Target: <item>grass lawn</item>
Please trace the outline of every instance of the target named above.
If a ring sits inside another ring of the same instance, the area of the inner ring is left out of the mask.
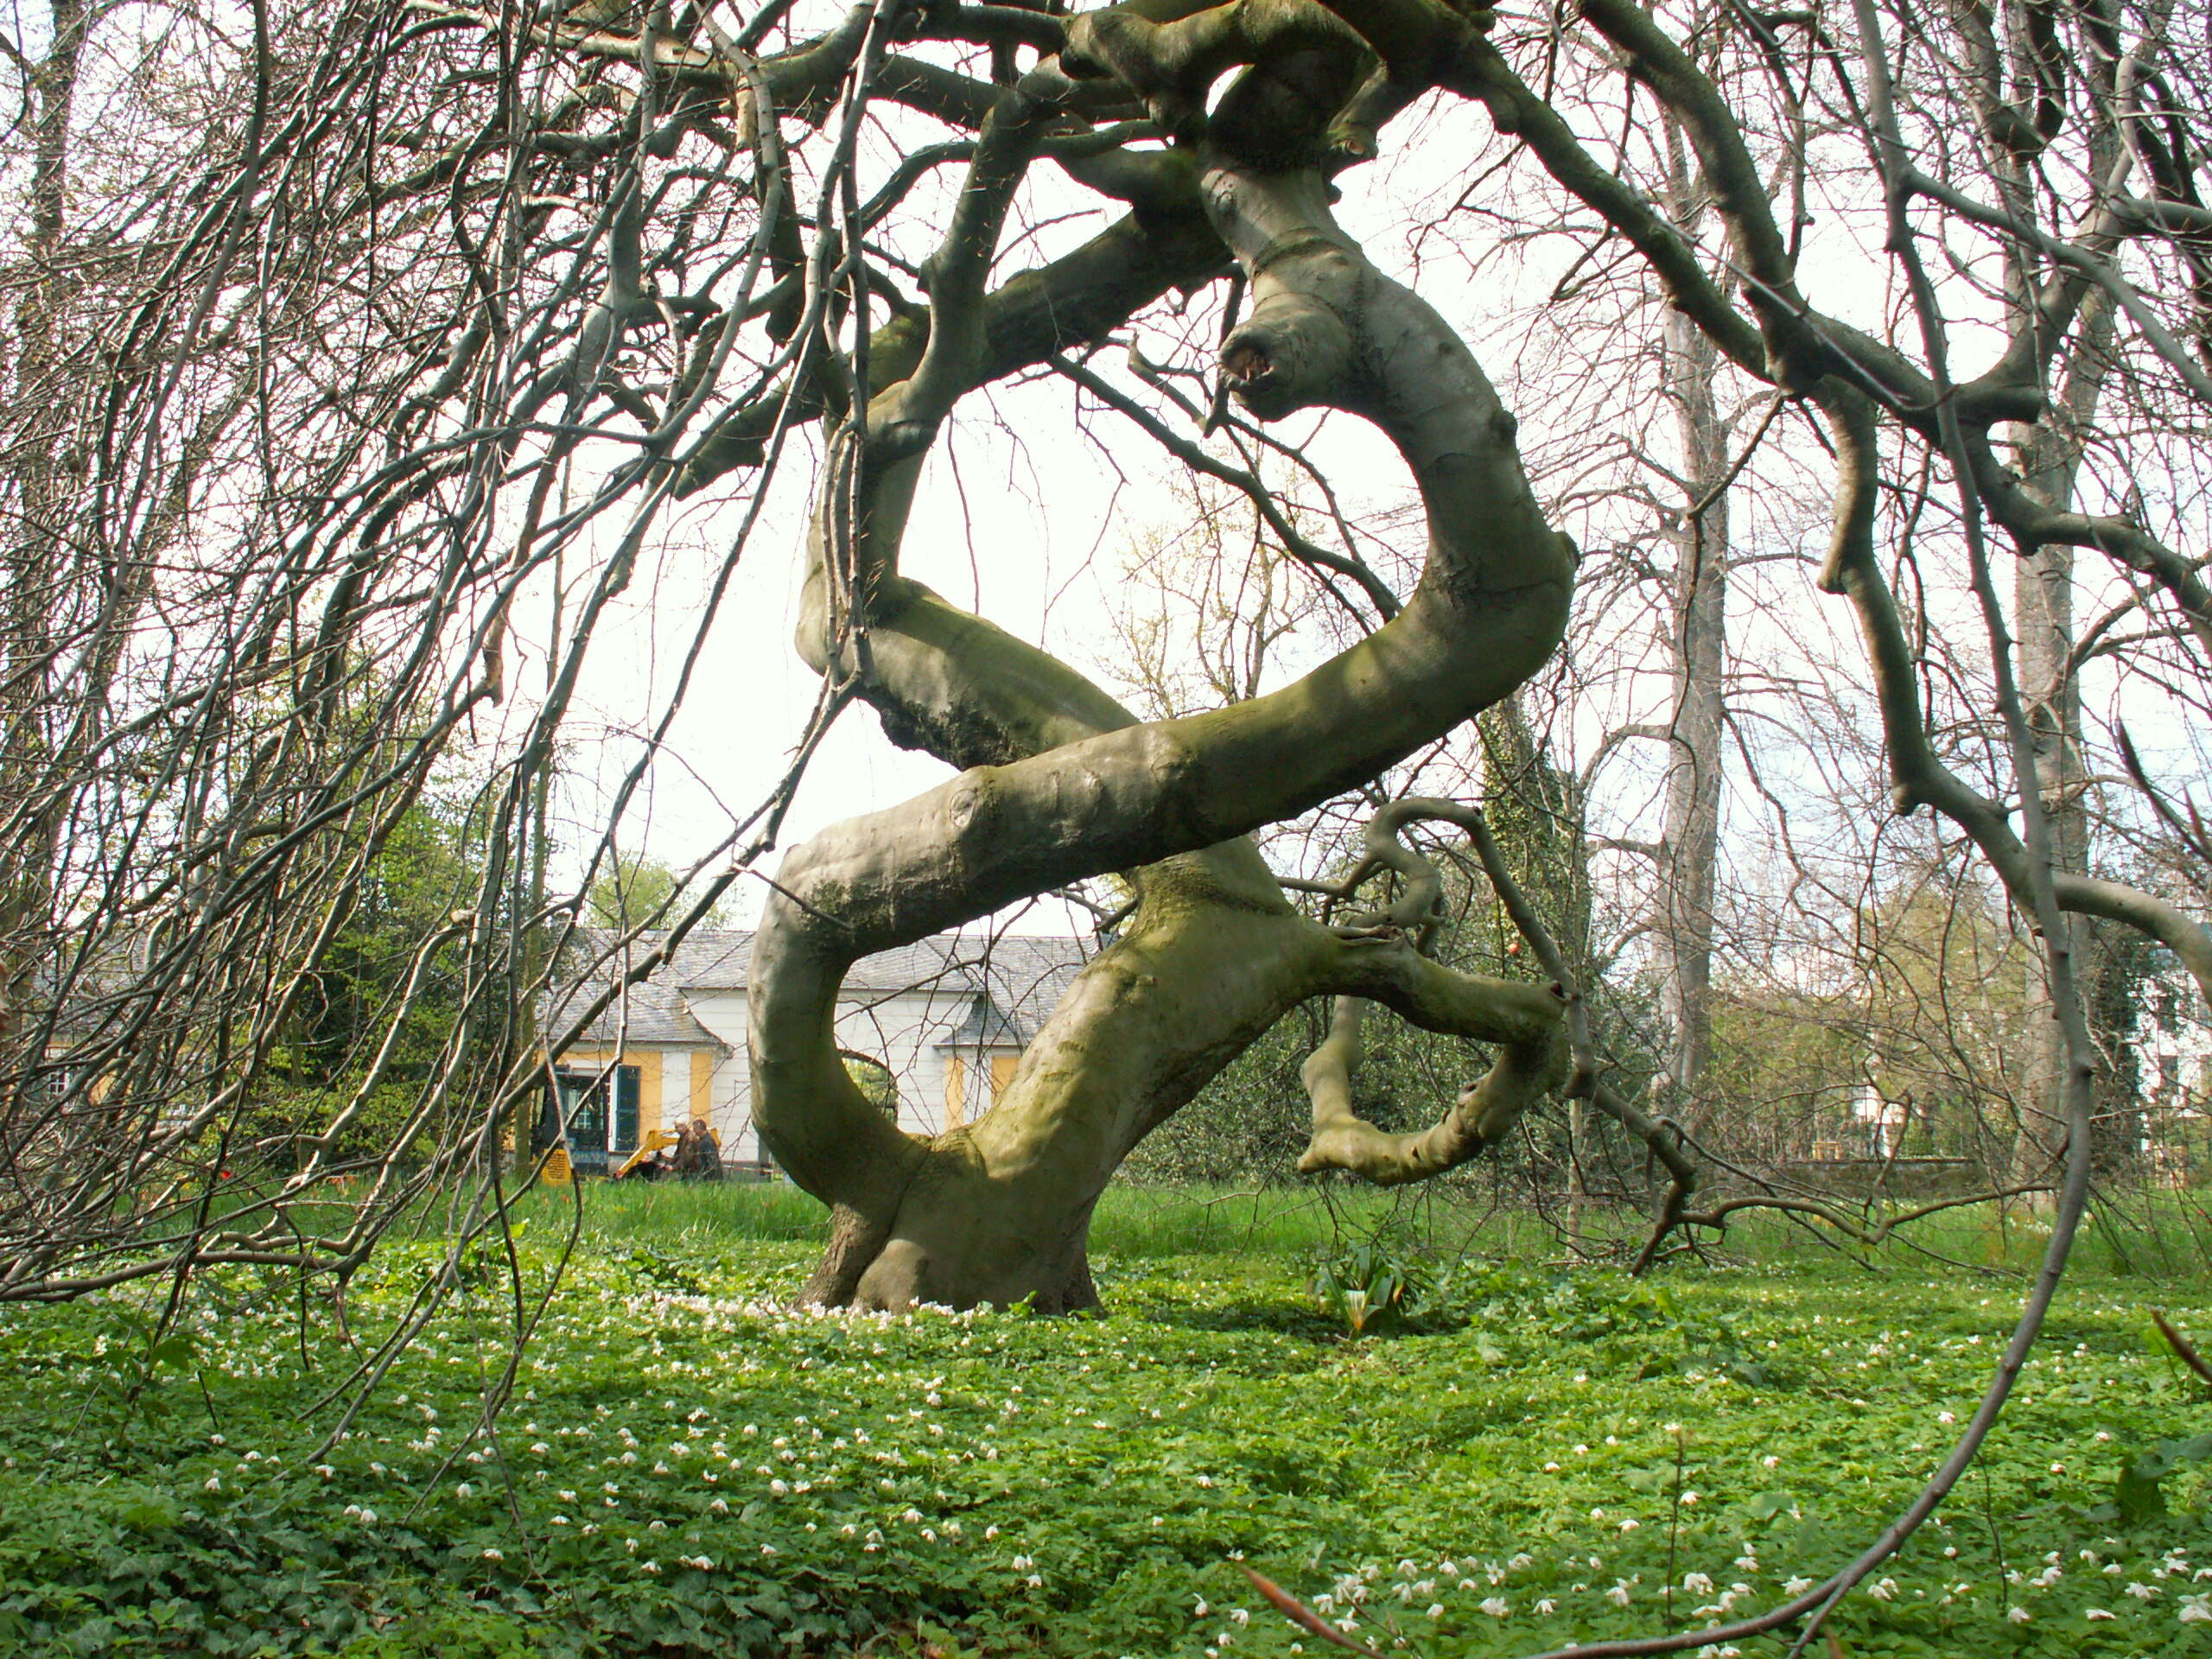
[[[603,1195],[491,1438],[477,1434],[483,1390],[508,1362],[515,1288],[488,1256],[335,1442],[322,1446],[359,1354],[397,1319],[438,1256],[430,1245],[394,1245],[352,1287],[349,1350],[325,1306],[246,1276],[207,1284],[181,1337],[149,1352],[147,1311],[130,1299],[0,1313],[0,1654],[760,1654],[1206,1655],[1322,1653],[1250,1592],[1232,1564],[1244,1559],[1382,1649],[1432,1656],[1507,1655],[1754,1611],[1840,1564],[1927,1474],[1977,1396],[2019,1294],[2018,1281],[1886,1258],[1876,1272],[1830,1258],[1764,1268],[1685,1267],[1642,1286],[1610,1273],[1471,1260],[1411,1326],[1351,1342],[1306,1294],[1329,1218],[1309,1203],[1116,1199],[1100,1226],[1106,1319],[1051,1322],[1014,1313],[817,1317],[785,1313],[818,1212],[785,1189]],[[2070,1285],[1986,1459],[1939,1519],[1837,1614],[1825,1655],[2212,1655],[2212,1535],[2197,1500],[2204,1466],[2184,1459],[2130,1520],[2112,1502],[2124,1459],[2212,1427],[2202,1390],[2145,1343],[2149,1305],[2212,1332],[2212,1284],[2095,1272]],[[557,1205],[537,1202],[521,1240],[525,1290],[542,1287],[564,1228]]]

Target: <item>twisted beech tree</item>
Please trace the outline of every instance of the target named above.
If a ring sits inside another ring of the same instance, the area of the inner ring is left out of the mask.
[[[1033,1299],[1057,1309],[1094,1300],[1082,1247],[1090,1205],[1128,1152],[1237,1052],[1298,1003],[1316,995],[1376,999],[1429,1028],[1504,1045],[1495,1067],[1427,1136],[1387,1138],[1325,1107],[1309,1163],[1398,1181],[1449,1169],[1491,1142],[1557,1073],[1562,1000],[1555,991],[1457,975],[1420,955],[1402,931],[1323,927],[1294,910],[1244,835],[1365,780],[1514,690],[1554,648],[1566,619],[1573,550],[1544,520],[1514,452],[1514,425],[1459,338],[1423,301],[1374,269],[1328,212],[1328,173],[1372,143],[1373,106],[1395,96],[1358,36],[1312,7],[1239,4],[1164,24],[1119,10],[1076,20],[1063,52],[1001,97],[982,126],[969,181],[931,277],[931,329],[917,364],[837,432],[815,519],[801,645],[813,664],[852,683],[895,734],[964,770],[938,791],[823,835],[785,860],[755,950],[752,1023],[756,1120],[781,1164],[836,1210],[836,1236],[808,1294],[836,1303]],[[1176,146],[1136,162],[1160,192],[1185,190],[1249,283],[1250,314],[1224,340],[1221,368],[1234,394],[1264,419],[1325,404],[1374,420],[1408,461],[1429,515],[1429,562],[1410,601],[1374,634],[1283,690],[1196,718],[1142,724],[1080,676],[898,575],[897,550],[922,450],[982,364],[982,269],[1014,181],[1066,109],[1098,79],[1136,95]],[[974,1127],[927,1145],[897,1131],[859,1095],[837,1057],[830,1021],[842,976],[855,960],[1072,880],[1135,867],[1140,900],[1124,936],[1091,966],[1029,1049],[1001,1101]],[[1199,113],[1206,88],[1228,70],[1249,65],[1210,118]]]
[[[1347,792],[1511,695],[1568,626],[1577,550],[1531,487],[1516,423],[1465,343],[1421,295],[1387,276],[1332,210],[1416,120],[1473,134],[1469,105],[1496,129],[1482,164],[1439,154],[1458,235],[1490,215],[1560,235],[1673,308],[1667,361],[1763,389],[1774,413],[1682,473],[1713,513],[1752,448],[1823,474],[1834,497],[1822,587],[1844,597],[1863,644],[1901,811],[1931,808],[1968,838],[2039,935],[2056,1033],[2051,1116],[2082,1148],[2094,1052],[2072,981],[2070,913],[2145,931],[2212,987],[2187,712],[2212,651],[2190,440],[2210,408],[2202,32],[2162,2],[1919,10],[1585,1],[1572,13],[1497,16],[1445,0],[1152,0],[1069,14],[1021,3],[255,7],[249,32],[181,20],[127,69],[115,38],[131,14],[53,10],[47,35],[12,48],[37,116],[31,225],[9,269],[0,1293],[56,1295],[199,1261],[259,1261],[342,1274],[424,1187],[494,1165],[546,1052],[530,1013],[582,896],[548,891],[544,780],[595,633],[684,499],[716,509],[728,547],[670,699],[619,782],[597,869],[674,713],[772,480],[814,442],[798,654],[823,684],[958,772],[906,804],[848,822],[787,852],[776,871],[751,979],[755,1112],[770,1149],[834,1211],[833,1238],[805,1294],[832,1304],[1020,1299],[1065,1309],[1094,1299],[1084,1256],[1090,1206],[1120,1161],[1286,1012],[1332,998],[1332,1029],[1306,1068],[1314,1134],[1305,1166],[1420,1179],[1473,1157],[1550,1090],[1588,1102],[1645,1137],[1687,1222],[1696,1161],[1607,1083],[1576,986],[1464,803],[1415,800],[1375,816],[1364,857],[1317,918],[1247,837]],[[1062,377],[1092,407],[1250,496],[1298,562],[1362,624],[1357,640],[1301,678],[1243,702],[1142,722],[1067,664],[931,591],[901,569],[901,543],[933,448],[964,399],[1015,378]],[[307,1236],[287,1207],[332,1171],[340,1130],[387,1081],[391,1043],[365,1042],[355,1099],[281,1173],[205,1198],[376,852],[444,749],[499,725],[481,813],[486,862],[391,993],[397,1033],[434,968],[462,1004],[389,1158],[346,1225]],[[1083,974],[1001,1098],[973,1125],[926,1142],[897,1131],[851,1082],[831,1030],[842,977],[861,958],[1032,895],[1126,874],[1137,896],[1115,943]],[[1395,445],[1428,532],[1402,594],[1355,537],[1327,546],[1267,483],[1306,459],[1271,425],[1302,410],[1367,422]],[[1349,1109],[1363,1024],[1383,1015],[1494,1046],[1495,1053],[1425,1133],[1389,1135]],[[1425,950],[1438,889],[1416,823],[1457,826],[1554,983],[1489,981],[1441,967]],[[2074,810],[2101,742],[2069,677],[2120,660],[2178,736],[2103,767],[2104,812],[2158,878],[2122,885],[2047,820]],[[681,933],[772,845],[790,778],[657,918]],[[1152,365],[1131,326],[1170,307],[1221,327],[1201,365]],[[2035,684],[2017,689],[1999,553],[2035,561]],[[2069,648],[2067,586],[2124,596]],[[1082,240],[1043,222],[1072,196],[1113,215]],[[1719,765],[1716,716],[1675,744]]]

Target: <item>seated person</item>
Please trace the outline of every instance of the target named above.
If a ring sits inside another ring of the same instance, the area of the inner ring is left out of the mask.
[[[677,1142],[670,1157],[670,1173],[682,1179],[717,1179],[722,1175],[718,1140],[705,1117],[694,1117],[678,1131]]]

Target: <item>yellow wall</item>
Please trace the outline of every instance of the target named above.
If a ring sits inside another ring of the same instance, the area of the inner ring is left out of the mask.
[[[965,1122],[966,1064],[963,1058],[956,1052],[947,1057],[946,1068],[944,1128],[948,1132],[963,1127]]]

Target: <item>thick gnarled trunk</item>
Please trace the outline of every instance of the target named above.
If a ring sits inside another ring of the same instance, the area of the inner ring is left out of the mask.
[[[1253,307],[1222,353],[1232,389],[1263,419],[1325,404],[1372,419],[1406,456],[1428,508],[1430,555],[1420,585],[1398,617],[1292,686],[1226,709],[1143,725],[1071,670],[896,574],[897,545],[927,437],[963,386],[956,278],[944,276],[922,363],[837,439],[813,536],[800,650],[822,671],[851,677],[893,736],[968,770],[907,804],[835,826],[787,855],[755,944],[751,1020],[754,1112],[766,1146],[801,1185],[834,1206],[835,1235],[806,1295],[869,1307],[1027,1300],[1049,1310],[1078,1309],[1095,1300],[1083,1244],[1096,1196],[1135,1143],[1286,1012],[1316,995],[1376,1001],[1425,1027],[1503,1046],[1491,1073],[1452,1107],[1421,1154],[1331,1122],[1317,1090],[1314,1163],[1386,1179],[1417,1155],[1426,1173],[1474,1154],[1555,1080],[1562,1002],[1551,989],[1461,976],[1418,954],[1402,927],[1331,929],[1294,911],[1245,835],[1357,785],[1510,692],[1548,657],[1563,627],[1574,554],[1537,509],[1513,445],[1514,425],[1463,344],[1429,306],[1376,270],[1328,213],[1326,178],[1314,167],[1270,172],[1212,148],[1196,181],[1216,229],[1248,276]],[[976,1122],[928,1141],[899,1131],[861,1096],[839,1059],[832,1028],[842,977],[858,957],[961,924],[1051,886],[1133,869],[1141,901],[1120,939],[1090,963],[1033,1041],[998,1102]],[[1041,118],[1024,92],[1003,102],[981,145],[980,176],[995,144],[1014,154]],[[989,230],[971,184],[978,238]]]

